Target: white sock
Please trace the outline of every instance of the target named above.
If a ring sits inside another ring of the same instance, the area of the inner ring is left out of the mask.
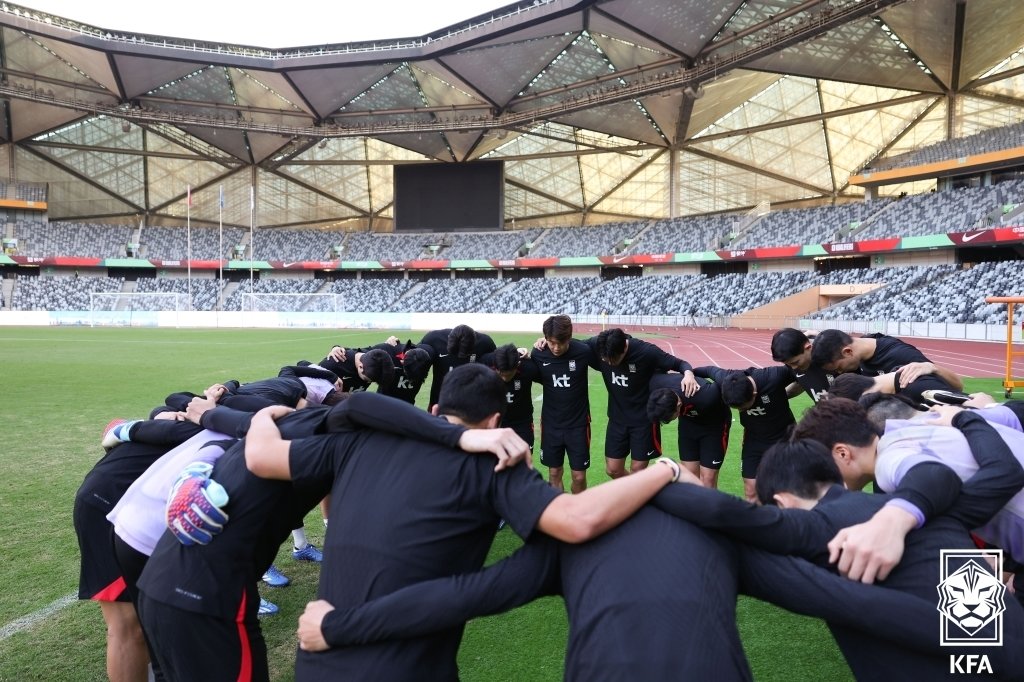
[[[324,517],[323,522],[324,528],[327,529],[328,527],[328,519]]]
[[[292,531],[294,548],[297,549],[304,549],[308,544],[304,528],[304,527]]]

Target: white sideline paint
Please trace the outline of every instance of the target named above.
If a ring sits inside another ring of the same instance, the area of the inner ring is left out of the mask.
[[[31,628],[39,622],[62,610],[72,603],[77,601],[77,593],[73,592],[58,599],[41,609],[20,618],[14,620],[0,628],[0,641],[3,641],[9,637]]]

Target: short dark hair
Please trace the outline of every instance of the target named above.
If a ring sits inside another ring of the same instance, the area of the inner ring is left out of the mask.
[[[391,355],[383,349],[373,349],[363,353],[361,357],[362,373],[371,381],[381,386],[390,387],[395,383],[395,369]]]
[[[416,383],[420,383],[425,380],[432,364],[432,357],[430,352],[423,348],[412,348],[405,351],[402,358],[402,366],[405,377],[410,381]]]
[[[349,397],[351,393],[340,391],[336,389],[332,389],[326,393],[320,405],[329,406],[333,406],[343,401]]]
[[[456,417],[468,424],[477,424],[496,413],[503,415],[506,407],[505,385],[494,371],[480,363],[470,363],[453,368],[445,377],[438,400],[438,414]]]
[[[723,402],[728,406],[733,408],[737,408],[747,404],[754,398],[754,386],[745,372],[737,370],[728,373],[720,383],[720,390]]]
[[[852,400],[857,400],[874,386],[874,378],[856,373],[844,373],[836,376],[829,388],[828,393],[828,398],[840,397]]]
[[[925,411],[923,407],[919,407],[908,397],[901,395],[892,395],[877,393],[871,393],[861,397],[858,402],[865,411],[867,418],[879,433],[884,433],[886,419],[911,419],[921,411]]]
[[[755,488],[758,500],[765,505],[774,504],[774,497],[777,493],[786,492],[803,499],[812,500],[817,499],[820,495],[822,487],[834,484],[843,485],[843,478],[829,450],[823,444],[815,440],[805,439],[788,442],[779,442],[769,448],[765,453],[758,467]]]
[[[623,355],[626,350],[628,338],[624,331],[620,328],[612,328],[604,330],[597,335],[597,348],[599,357],[603,360],[609,361],[613,358],[617,358]]]
[[[806,411],[794,430],[792,439],[813,439],[823,444],[830,452],[836,443],[845,443],[860,447],[869,445],[880,433],[869,421],[865,410],[857,402],[844,398],[830,398],[816,403]]]
[[[573,332],[572,322],[569,316],[565,315],[555,315],[547,318],[542,325],[542,333],[545,338],[550,338],[560,342],[564,342],[571,339]]]
[[[495,369],[501,372],[505,372],[515,370],[520,366],[521,358],[519,351],[515,344],[511,343],[499,347],[495,350],[493,356]]]
[[[648,419],[654,423],[660,423],[667,424],[677,417],[679,407],[678,396],[671,388],[660,388],[651,392],[646,407]]]
[[[466,358],[473,354],[477,339],[477,334],[472,327],[463,324],[453,328],[449,333],[447,341],[447,352],[459,358]]]
[[[812,346],[812,363],[819,366],[824,366],[838,360],[842,355],[842,348],[852,343],[853,338],[841,330],[831,329],[822,331],[816,336]]]
[[[784,328],[779,330],[773,335],[771,343],[771,349],[772,359],[778,362],[785,362],[803,353],[809,340],[805,333],[795,328]]]

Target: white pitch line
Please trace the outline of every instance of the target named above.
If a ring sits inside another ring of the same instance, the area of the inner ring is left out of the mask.
[[[0,628],[0,642],[14,635],[31,628],[39,622],[62,610],[77,600],[77,593],[71,593],[58,599],[35,612],[14,620]]]

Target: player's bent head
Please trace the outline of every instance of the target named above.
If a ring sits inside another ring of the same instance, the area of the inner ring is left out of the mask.
[[[572,338],[573,330],[571,319],[568,315],[555,315],[547,318],[542,325],[542,333],[545,339],[552,339],[558,342],[564,343],[569,341]]]
[[[884,432],[886,419],[911,419],[928,409],[917,405],[910,399],[902,395],[893,395],[877,393],[870,393],[862,396],[858,402],[865,411],[867,418],[878,432]]]
[[[836,443],[844,443],[862,448],[869,445],[881,434],[868,419],[865,409],[856,402],[845,398],[830,398],[816,403],[806,411],[794,430],[793,439],[810,439],[820,442],[831,452]]]
[[[839,397],[857,401],[860,397],[866,393],[872,393],[875,386],[874,378],[855,373],[844,373],[835,377],[828,391],[829,398]]]
[[[624,331],[620,328],[612,328],[600,332],[597,337],[597,347],[598,353],[602,360],[614,366],[620,364],[626,352],[628,339]]]
[[[494,415],[503,415],[506,407],[505,385],[494,371],[482,364],[470,363],[452,369],[445,377],[438,400],[438,414],[457,418],[467,426],[476,427],[483,425]]]
[[[432,360],[430,352],[422,348],[412,348],[404,353],[402,363],[405,376],[409,381],[417,384],[423,382],[426,378],[432,364]]]
[[[521,357],[518,349],[515,344],[510,343],[497,348],[494,353],[494,367],[500,377],[505,381],[507,381],[512,378],[519,367],[521,362]]]
[[[727,374],[722,381],[720,389],[723,402],[729,407],[739,409],[749,409],[754,399],[754,385],[743,371],[734,371]]]
[[[458,325],[452,329],[448,336],[447,347],[448,353],[459,358],[466,358],[472,356],[477,340],[477,335],[474,329],[467,325]]]
[[[802,354],[805,350],[809,340],[805,333],[795,328],[784,328],[779,330],[773,335],[771,343],[772,360],[786,364],[792,359]]]
[[[373,349],[362,354],[360,359],[362,364],[362,368],[361,372],[369,381],[374,382],[382,386],[391,386],[394,382],[395,367],[391,355],[386,351],[382,349]]]
[[[652,422],[666,424],[677,418],[679,411],[679,399],[676,393],[670,388],[660,388],[651,392],[646,406],[648,419]]]
[[[767,450],[758,467],[755,487],[758,499],[763,505],[776,504],[776,494],[788,493],[804,500],[817,501],[825,490],[833,484],[843,485],[843,479],[830,451],[817,440],[804,439],[777,443]]]
[[[828,370],[828,366],[840,359],[843,353],[843,348],[851,344],[854,340],[848,334],[840,330],[828,329],[820,332],[815,338],[812,348],[812,363]]]

